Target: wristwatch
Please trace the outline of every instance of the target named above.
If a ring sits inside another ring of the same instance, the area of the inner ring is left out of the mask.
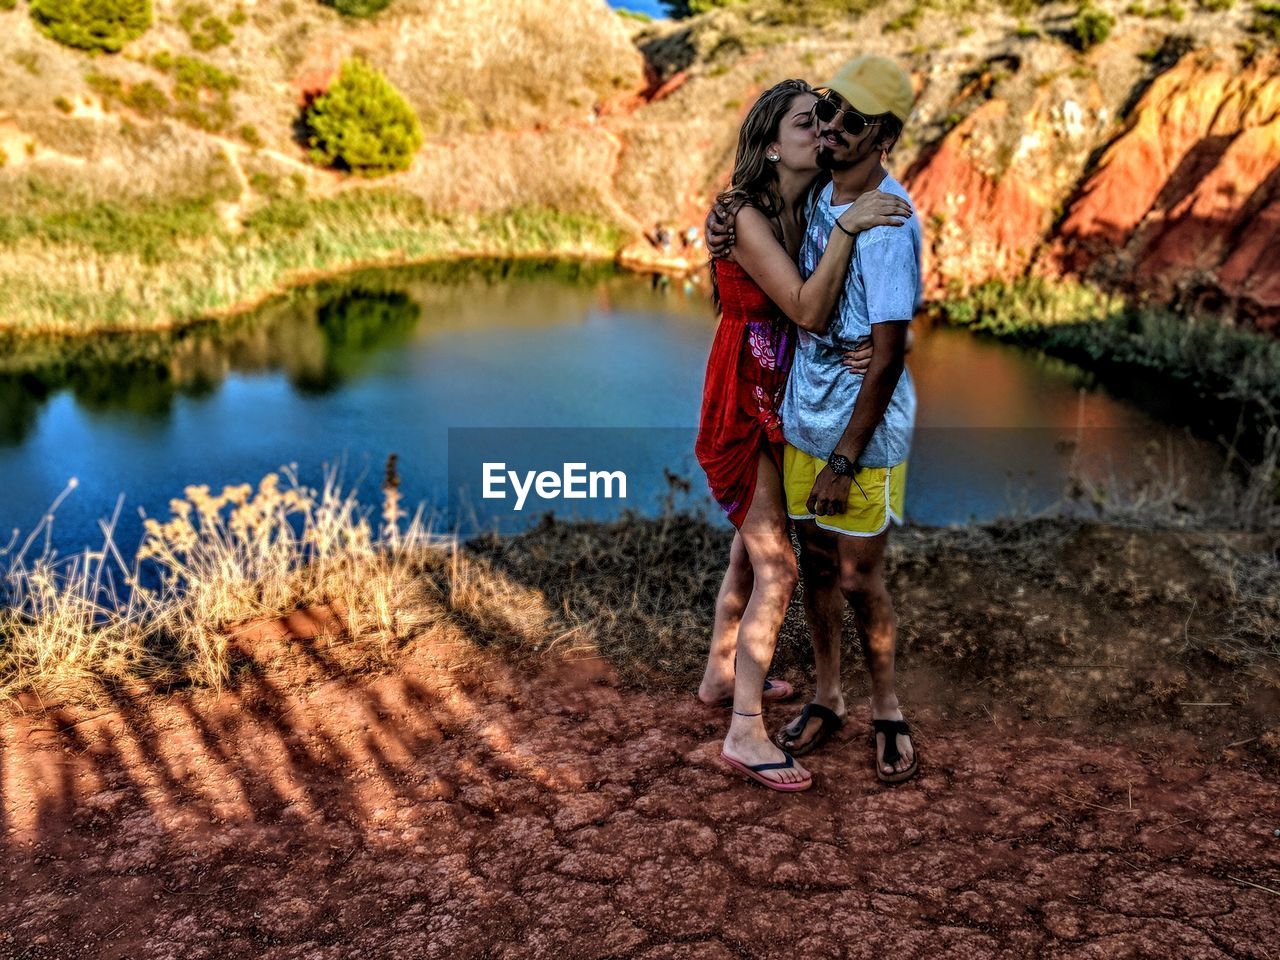
[[[834,474],[838,476],[851,476],[855,473],[853,462],[847,457],[838,453],[833,455],[828,459],[827,463]]]

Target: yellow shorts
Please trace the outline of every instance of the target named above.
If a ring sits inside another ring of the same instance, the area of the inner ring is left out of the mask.
[[[783,476],[788,515],[794,520],[813,519],[820,528],[848,535],[869,537],[882,533],[891,522],[903,523],[907,464],[906,460],[890,468],[862,468],[853,476],[857,483],[850,486],[850,497],[846,511],[840,514],[817,517],[808,510],[807,503],[817,476],[827,464],[823,461],[787,444],[784,449]]]

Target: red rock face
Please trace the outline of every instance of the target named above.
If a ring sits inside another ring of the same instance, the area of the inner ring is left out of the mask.
[[[1234,62],[1190,54],[1154,81],[1130,114],[1127,129],[1108,146],[1081,186],[1077,185],[1089,150],[1107,130],[1106,97],[1095,87],[1082,106],[1050,91],[1015,106],[997,98],[984,102],[914,162],[903,178],[925,223],[929,249],[925,286],[934,296],[992,279],[1010,279],[1031,270],[1051,275],[1078,274],[1163,300],[1223,308],[1266,329],[1280,325],[1280,63],[1270,57],[1241,70]],[[1054,230],[1055,212],[1066,204],[1065,216]]]
[[[930,252],[926,266],[926,286],[928,295],[941,294],[950,284],[964,286],[994,278],[1010,279],[1024,271],[1050,224],[1051,208],[1039,190],[1017,171],[1007,170],[997,176],[983,160],[985,131],[1002,120],[1009,107],[1003,101],[993,100],[982,105],[956,127],[932,151],[919,159],[903,178],[925,226]]]
[[[1280,315],[1280,170],[1280,79],[1273,60],[1239,71],[1224,63],[1204,64],[1191,55],[1155,81],[1135,109],[1129,129],[1108,148],[1069,209],[1053,243],[1051,258],[1065,271],[1100,276],[1165,299],[1210,300],[1232,306],[1264,327],[1273,326]]]
[[[1087,91],[1082,98],[1076,91],[1041,87],[1010,102],[996,97],[983,102],[914,163],[903,178],[926,225],[930,254],[926,268],[926,287],[932,295],[994,279],[1011,279],[1026,272],[1052,227],[1055,212],[1073,191],[1090,150],[1108,123],[1109,114],[1098,89]]]

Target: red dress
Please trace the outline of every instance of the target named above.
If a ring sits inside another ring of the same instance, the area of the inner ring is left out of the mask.
[[[710,352],[704,388],[700,426],[695,448],[697,458],[706,473],[711,492],[735,526],[740,528],[750,506],[756,485],[758,456],[763,453],[771,458],[781,474],[783,439],[779,412],[794,351],[793,326],[748,274],[734,261],[718,259],[713,262],[721,304],[721,317]]]

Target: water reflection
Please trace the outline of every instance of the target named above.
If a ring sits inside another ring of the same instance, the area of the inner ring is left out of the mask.
[[[664,469],[689,478],[699,496],[705,489],[691,450],[707,354],[715,323],[705,289],[619,273],[611,265],[474,261],[355,273],[293,291],[239,318],[161,335],[0,344],[0,532],[30,528],[72,475],[80,488],[59,510],[59,541],[73,549],[97,542],[97,521],[124,492],[123,542],[130,543],[139,526],[135,506],[157,515],[188,483],[251,483],[283,464],[297,463],[307,483],[316,481],[322,464],[343,463],[349,479],[376,498],[376,478],[388,452],[401,454],[407,502],[446,507],[452,495],[449,432],[460,428],[612,429],[628,451],[654,451],[635,481],[634,509],[649,510],[668,492]],[[932,524],[991,518],[1021,503],[1040,510],[1060,496],[1071,468],[1087,467],[1097,477],[1140,473],[1152,439],[1185,455],[1203,478],[1214,474],[1212,450],[1095,388],[1078,368],[960,331],[919,325],[919,342],[909,361],[920,401],[919,426],[908,486],[908,516]],[[587,429],[570,459],[609,459],[611,449]],[[512,459],[513,443],[495,442],[480,451],[485,460]]]
[[[491,321],[496,310],[509,322],[571,322],[583,314],[582,285],[599,287],[598,308],[624,308],[636,299],[618,287],[612,266],[540,261],[462,261],[386,270],[364,271],[296,290],[241,318],[152,335],[107,335],[84,340],[25,338],[0,343],[0,445],[20,446],[35,431],[40,411],[53,396],[66,390],[85,413],[127,413],[143,420],[168,418],[177,396],[197,398],[213,395],[231,372],[256,373],[280,371],[301,394],[324,395],[361,376],[377,353],[406,345],[427,318],[436,334]],[[537,279],[536,292],[515,281]]]

